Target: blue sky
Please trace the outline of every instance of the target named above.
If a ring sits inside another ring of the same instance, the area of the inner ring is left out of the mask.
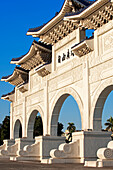
[[[33,28],[41,25],[49,20],[54,16],[56,12],[60,10],[63,4],[64,0],[50,0],[46,1],[46,0],[41,1],[37,0],[9,0],[4,0],[6,1],[1,1],[0,6],[0,34],[1,32],[0,39],[0,63],[1,61],[0,70],[0,80],[2,76],[6,76],[12,73],[14,69],[15,65],[10,64],[11,59],[14,58],[19,57],[24,54],[27,53],[31,45],[34,38],[31,36],[26,36],[26,34],[29,28]],[[68,97],[70,98],[67,98],[61,110],[61,115],[60,113],[59,121],[63,122],[66,128],[68,122],[75,122],[76,125],[79,130],[80,128],[80,115],[78,107],[76,103],[72,97]],[[0,122],[3,122],[2,121],[6,115],[9,115],[9,102],[0,99]],[[13,90],[13,86],[9,84],[4,82],[0,82],[0,96],[9,92]],[[113,109],[112,104],[110,101],[113,101],[113,93],[111,93],[108,101],[104,110],[107,114],[108,119],[109,115],[113,115],[112,110]],[[69,113],[73,116],[70,116],[71,119],[68,118]],[[107,117],[105,116],[106,117],[102,119],[104,120]],[[35,39],[38,40],[36,37]]]

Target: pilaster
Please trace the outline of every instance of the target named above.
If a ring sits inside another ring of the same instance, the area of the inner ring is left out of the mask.
[[[54,46],[52,46],[52,71],[53,73],[56,69],[56,54],[55,56]]]
[[[27,137],[26,123],[26,98],[24,98],[23,105],[23,119],[22,132],[22,137]]]
[[[79,27],[76,31],[76,40],[78,44],[80,41],[80,29]]]
[[[94,45],[95,57],[96,58],[99,54],[98,41],[97,29],[96,31],[95,29],[94,34]]]
[[[87,58],[84,62],[83,67],[83,99],[84,103],[83,118],[83,126],[84,130],[85,130],[89,129],[89,121],[90,117],[89,119],[90,114],[89,116],[90,109],[90,105],[88,104],[90,104],[89,97],[89,69],[88,62]]]
[[[47,77],[45,81],[46,83],[44,89],[44,102],[45,110],[44,114],[43,127],[43,134],[45,137],[48,133],[48,119],[49,115],[48,112],[49,108],[48,110],[49,105],[48,100],[48,82]]]
[[[14,138],[13,133],[13,103],[10,103],[10,139],[13,139]]]

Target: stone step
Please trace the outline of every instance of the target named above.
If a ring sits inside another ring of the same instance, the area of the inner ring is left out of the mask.
[[[113,167],[113,159],[109,160],[110,159],[106,160],[108,159],[103,160],[99,159],[97,160],[98,164],[98,167]]]
[[[49,159],[42,159],[41,162],[43,164],[50,164],[49,161]]]
[[[56,163],[68,163],[66,164],[70,163],[74,163],[73,164],[77,163],[81,163],[81,160],[79,159],[70,159],[66,158],[62,159],[58,159],[50,158],[49,160],[49,164]]]
[[[84,166],[89,167],[97,167],[98,165],[97,166],[97,161],[85,161],[85,162]]]
[[[40,162],[39,157],[26,156],[26,157],[17,156],[15,157],[10,157],[10,160],[15,161],[36,161]]]

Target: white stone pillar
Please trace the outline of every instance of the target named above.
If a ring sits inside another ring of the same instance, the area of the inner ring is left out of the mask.
[[[30,92],[31,89],[31,72],[29,72],[29,77],[28,88]]]
[[[24,98],[23,105],[23,118],[22,131],[22,137],[27,137],[26,124],[26,98]]]
[[[52,71],[53,73],[56,69],[56,54],[55,56],[54,46],[52,46]]]
[[[85,130],[89,129],[89,118],[90,120],[89,115],[90,110],[89,101],[89,70],[88,65],[88,61],[87,58],[84,62],[83,67],[83,100],[84,104],[83,117],[83,129]]]
[[[95,56],[96,58],[99,54],[98,41],[97,29],[96,31],[95,29],[94,34],[94,46]]]
[[[11,103],[10,106],[10,139],[14,139],[14,135],[13,137],[14,134],[13,129],[13,103]]]
[[[15,103],[17,100],[17,87],[15,87]]]
[[[43,120],[44,118],[43,123],[43,134],[45,137],[48,133],[48,105],[49,107],[48,100],[48,81],[46,77],[46,84],[44,88],[44,109],[45,107],[44,111],[44,115]]]
[[[76,40],[78,44],[80,41],[80,29],[79,27],[76,31]]]

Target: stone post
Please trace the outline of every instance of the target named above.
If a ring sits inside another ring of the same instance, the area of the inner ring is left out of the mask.
[[[48,105],[49,107],[48,100],[48,82],[47,77],[45,81],[46,81],[46,84],[44,88],[44,102],[45,110],[44,114],[43,127],[43,134],[45,137],[48,133],[48,116],[49,118],[48,111]]]
[[[13,133],[13,103],[11,103],[10,106],[10,139],[13,139],[14,138]]]
[[[26,128],[26,98],[24,98],[23,107],[23,119],[22,132],[22,137],[27,137]]]
[[[84,125],[83,123],[83,129],[85,130],[89,129],[89,110],[90,112],[89,107],[89,70],[88,66],[88,62],[87,58],[84,62],[83,67],[83,95],[84,107],[83,114],[84,112],[83,117],[84,122],[83,120]]]
[[[56,54],[55,56],[54,46],[52,46],[52,71],[53,73],[56,69]]]

